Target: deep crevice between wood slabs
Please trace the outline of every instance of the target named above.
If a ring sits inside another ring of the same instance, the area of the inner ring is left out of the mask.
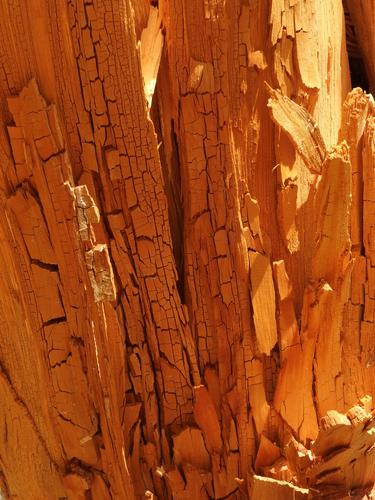
[[[350,71],[352,88],[361,87],[365,92],[370,92],[370,87],[369,80],[365,64],[360,47],[358,44],[355,28],[348,9],[347,0],[343,0],[343,5],[345,17],[346,45],[348,55],[349,67]]]
[[[163,142],[163,137],[166,131],[163,131],[160,119],[160,112],[159,108],[156,87],[156,92],[153,99],[150,114],[158,140],[159,147],[158,147],[166,197],[167,197],[169,219],[172,243],[172,249],[175,260],[177,273],[178,278],[176,282],[178,292],[182,303],[185,304],[184,265],[184,260],[183,235],[184,227],[183,206],[181,188],[181,179],[179,149],[174,120],[172,119],[170,125],[170,142],[172,149],[172,153],[170,158],[167,157]]]

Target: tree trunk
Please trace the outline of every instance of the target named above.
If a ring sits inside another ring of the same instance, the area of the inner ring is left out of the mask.
[[[375,383],[375,105],[368,91],[375,88],[375,11],[371,0],[229,0],[3,0],[0,6],[0,156],[1,162],[0,271],[0,488],[6,498],[28,499],[240,499],[345,498],[352,492],[365,499],[375,483],[375,416],[372,412]]]

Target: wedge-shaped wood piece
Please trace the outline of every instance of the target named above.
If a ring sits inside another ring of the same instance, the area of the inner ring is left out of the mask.
[[[272,275],[272,270],[269,257],[261,253],[249,251],[250,265],[251,287],[251,292],[254,315],[254,320],[258,346],[261,352],[269,355],[277,340],[277,334],[275,300],[275,293]]]
[[[203,436],[201,430],[196,428],[186,428],[173,438],[174,461],[178,465],[192,465],[198,469],[206,470],[210,470],[210,460],[208,452],[205,446]]]
[[[207,449],[211,453],[216,452],[220,452],[222,448],[221,430],[216,409],[210,395],[205,386],[201,385],[193,388],[194,400],[194,416],[197,423],[202,431]]]
[[[343,274],[350,260],[350,243],[349,226],[351,191],[351,169],[348,146],[344,141],[329,152],[323,167],[322,176],[316,196],[315,206],[317,227],[316,238],[316,248],[312,266],[313,277],[318,280],[323,279],[335,288],[338,280]]]
[[[300,343],[299,329],[295,312],[292,286],[285,268],[285,262],[283,260],[273,262],[273,268],[277,293],[278,323],[279,342],[280,352],[281,362],[288,357],[289,350]]]
[[[352,439],[352,428],[351,423],[347,416],[340,413],[334,410],[327,412],[326,416],[321,419],[321,429],[318,438],[313,445],[313,450],[316,455],[321,456],[328,455],[331,450],[342,447],[347,447]]]
[[[320,328],[333,293],[331,288],[326,282],[308,287],[305,292],[302,315],[301,336],[297,343],[286,349],[283,364],[278,377],[274,399],[274,406],[295,432],[299,434],[301,440],[312,439],[316,437],[318,430],[313,393],[313,363],[316,344]]]
[[[255,469],[259,471],[263,469],[264,467],[269,466],[279,459],[281,455],[279,447],[278,447],[273,443],[262,433],[261,437],[258,451],[255,463]]]
[[[270,98],[268,102],[268,106],[271,110],[272,118],[277,125],[284,131],[295,146],[296,149],[303,159],[311,172],[320,174],[326,153],[326,148],[321,134],[317,125],[310,114],[304,108],[293,101],[286,96],[282,95],[280,91],[269,88]]]

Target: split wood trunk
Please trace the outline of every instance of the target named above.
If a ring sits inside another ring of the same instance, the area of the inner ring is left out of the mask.
[[[0,1],[0,488],[4,497],[25,500],[239,499],[370,498],[375,478],[375,254],[375,104],[370,92],[375,88],[375,3],[371,0],[255,0],[4,0]]]

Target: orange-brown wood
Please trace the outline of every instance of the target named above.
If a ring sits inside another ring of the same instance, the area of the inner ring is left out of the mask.
[[[372,5],[370,0],[260,0],[4,0],[0,6],[0,427],[0,496],[27,500],[242,499],[350,498],[369,498],[375,481],[374,346],[375,300],[375,104],[369,90],[374,88]],[[369,88],[351,88],[359,75]],[[367,77],[354,73],[361,63]]]

